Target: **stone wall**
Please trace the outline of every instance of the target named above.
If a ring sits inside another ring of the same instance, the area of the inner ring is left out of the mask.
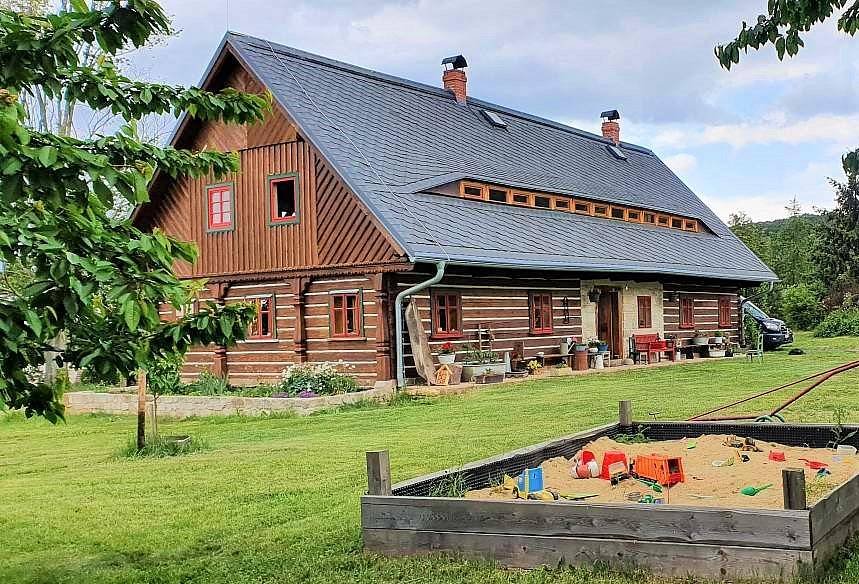
[[[293,412],[299,415],[305,415],[318,411],[365,400],[382,401],[392,396],[394,392],[392,385],[363,391],[311,398],[272,398],[213,396],[180,396],[170,395],[158,397],[158,416],[177,418],[238,415],[258,415],[282,412]],[[121,414],[137,414],[137,396],[133,393],[68,392],[63,397],[67,413],[75,414],[94,413]],[[153,398],[147,395],[147,409],[151,409]]]

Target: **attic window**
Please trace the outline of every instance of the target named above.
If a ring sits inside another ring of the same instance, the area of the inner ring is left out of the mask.
[[[534,195],[534,206],[540,208],[551,208],[551,199],[548,197],[538,195]]]
[[[490,186],[488,193],[488,199],[495,202],[508,203],[508,192],[507,190],[492,188]]]
[[[611,206],[611,217],[617,219],[625,219],[625,209],[621,207],[617,207]]]
[[[268,177],[270,197],[269,201],[270,217],[270,225],[293,224],[298,222],[298,176],[294,173],[275,175]]]
[[[570,209],[570,201],[566,199],[556,198],[554,200],[554,208],[560,210],[565,210],[565,211]]]
[[[483,199],[484,188],[481,184],[462,183],[462,189],[461,193],[464,197],[478,199]]]
[[[607,216],[608,214],[608,207],[604,205],[594,205],[593,209],[593,213],[594,215],[603,216]]]
[[[631,222],[639,222],[641,217],[639,211],[632,210],[628,210],[627,213],[627,220]]]
[[[618,147],[614,145],[608,144],[610,145],[606,145],[607,150],[618,160],[627,160],[627,155]]]
[[[578,213],[589,214],[591,213],[591,204],[586,202],[576,201],[574,205],[574,211]]]
[[[683,221],[680,219],[672,216],[671,221],[671,227],[677,229],[682,229],[683,227]]]
[[[502,118],[495,112],[484,109],[480,111],[490,124],[496,127],[503,128],[507,127],[506,121]]]
[[[656,218],[655,214],[646,212],[643,215],[644,224],[645,223],[653,224],[656,222]]]
[[[663,226],[665,227],[669,226],[669,217],[663,215],[659,215],[657,218],[657,223],[659,226]]]
[[[233,203],[233,187],[232,183],[207,186],[206,191],[208,223],[208,231],[224,231],[232,229],[234,212]]]
[[[684,220],[683,228],[684,230],[693,231],[697,231],[697,222],[693,220]]]
[[[529,195],[525,194],[518,193],[514,193],[512,197],[515,204],[528,205],[530,204],[530,199]]]

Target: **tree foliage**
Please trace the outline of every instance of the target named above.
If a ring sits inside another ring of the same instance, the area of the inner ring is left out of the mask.
[[[238,170],[238,158],[230,153],[189,151],[143,143],[133,125],[147,114],[164,113],[243,124],[261,120],[269,104],[265,99],[227,89],[218,93],[130,80],[115,69],[109,59],[83,66],[77,46],[94,42],[106,56],[144,44],[154,35],[170,33],[169,21],[155,0],[111,0],[92,11],[84,0],[71,0],[72,11],[37,16],[0,9],[0,259],[7,264],[25,266],[32,278],[24,287],[11,284],[0,295],[0,403],[57,421],[63,411],[50,386],[28,379],[24,370],[43,365],[46,351],[59,349],[59,360],[108,374],[126,375],[156,359],[185,352],[194,343],[226,344],[243,337],[252,314],[250,307],[207,304],[198,311],[166,324],[160,321],[157,306],[164,300],[178,308],[189,305],[195,286],[177,279],[172,270],[175,261],[194,262],[196,249],[161,232],[143,233],[126,220],[109,215],[117,199],[136,205],[148,200],[147,186],[156,169],[171,176],[220,176]],[[115,135],[82,140],[32,128],[21,97],[36,86],[50,98],[64,92],[93,110],[110,110],[129,123]],[[67,334],[67,349],[50,345],[62,330]]]
[[[728,70],[734,65],[739,63],[741,53],[747,53],[749,49],[757,50],[770,44],[774,47],[779,60],[783,60],[785,55],[793,58],[803,46],[802,33],[808,32],[812,27],[827,20],[840,11],[837,23],[838,30],[852,36],[859,30],[859,0],[767,0],[767,14],[759,15],[753,27],[744,21],[736,38],[725,44],[714,47],[715,55],[721,66]],[[844,155],[841,162],[847,174],[859,173],[859,148]]]

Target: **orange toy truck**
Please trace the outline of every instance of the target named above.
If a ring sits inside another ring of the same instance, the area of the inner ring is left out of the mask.
[[[685,478],[682,461],[681,457],[669,457],[662,455],[651,454],[635,456],[632,473],[635,477],[669,487],[679,483],[685,482]]]

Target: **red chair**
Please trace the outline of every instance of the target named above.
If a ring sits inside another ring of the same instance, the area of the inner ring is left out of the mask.
[[[660,361],[663,353],[667,356],[669,360],[674,361],[675,357],[674,345],[674,341],[660,339],[658,333],[651,334],[633,335],[633,339],[634,351],[640,358],[642,355],[646,356],[647,362],[649,364]]]

